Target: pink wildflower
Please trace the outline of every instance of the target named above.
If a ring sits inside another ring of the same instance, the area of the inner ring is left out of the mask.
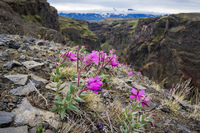
[[[131,99],[135,99],[135,98],[139,100],[140,101],[143,96],[143,95],[145,92],[145,90],[138,91],[134,88],[132,88],[132,93],[134,94],[130,96]]]
[[[117,54],[113,54],[111,55],[112,61],[111,59],[110,63],[113,67],[118,66],[119,62],[117,59],[119,57],[115,55]],[[109,58],[108,60],[110,60]]]
[[[128,72],[128,74],[130,77],[133,73],[134,72]]]
[[[106,61],[107,57],[107,53],[105,53],[102,51],[98,52],[100,53],[100,57],[101,57],[100,61],[102,62]]]
[[[142,99],[141,103],[143,107],[146,106],[150,107],[149,106],[149,104],[148,104],[150,101],[150,99]]]
[[[79,49],[79,46],[77,44],[76,48]]]
[[[87,82],[88,84],[88,88],[86,90],[90,89],[95,93],[96,93],[100,90],[101,90],[103,89],[99,87],[104,83],[101,81],[101,78],[98,78],[98,76],[95,78],[90,77]]]
[[[99,62],[99,58],[98,53],[97,51],[92,51],[92,53],[85,57],[84,60],[85,64],[88,65],[94,63],[98,63]]]
[[[137,72],[137,74],[141,74],[141,72]]]
[[[154,125],[152,121],[150,121],[151,126],[154,127]]]
[[[82,46],[82,48],[85,48],[85,46]]]
[[[62,59],[63,57],[63,62],[67,60],[68,59],[72,60],[70,61],[74,61],[78,58],[76,58],[76,54],[74,53],[71,52],[73,51],[68,51],[70,52],[66,52],[66,53],[61,55]]]
[[[172,89],[170,89],[169,93],[173,93],[175,91]]]

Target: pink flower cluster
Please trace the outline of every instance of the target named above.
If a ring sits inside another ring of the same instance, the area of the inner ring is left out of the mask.
[[[114,66],[112,67],[118,66],[119,63],[117,59],[118,59],[118,55],[117,57],[115,53],[114,55],[115,50],[110,50],[109,54],[110,53],[109,55],[108,55],[102,51],[99,52],[94,50],[93,52],[92,50],[92,53],[85,57],[84,60],[84,61],[87,66],[91,64],[97,63],[101,62],[100,63],[106,64],[104,65],[108,64]]]
[[[148,96],[144,96],[145,92],[145,90],[143,90],[139,91],[134,88],[132,88],[132,92],[133,94],[129,97],[132,99],[136,99],[141,102],[142,106],[144,107],[145,106],[149,106],[149,104],[148,104],[150,101],[150,99],[145,98]]]
[[[94,78],[90,77],[87,82],[88,84],[88,88],[86,90],[90,89],[95,93],[96,93],[101,90],[100,86],[104,83],[102,82],[100,77],[99,79],[98,76]]]
[[[65,54],[61,54],[62,59],[63,57],[63,62],[67,60],[68,59],[70,59],[72,61],[76,61],[77,60],[76,55],[76,54],[71,51],[67,52]]]
[[[129,77],[130,76],[133,75],[133,72],[128,72]]]

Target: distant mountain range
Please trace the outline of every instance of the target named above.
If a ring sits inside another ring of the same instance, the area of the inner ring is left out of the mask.
[[[88,21],[99,21],[104,19],[105,18],[138,18],[151,17],[164,16],[160,14],[140,13],[138,13],[133,10],[135,9],[129,9],[125,12],[120,13],[118,12],[102,13],[103,12],[95,13],[91,13],[93,12],[87,13],[75,13],[69,12],[71,13],[66,13],[62,12],[58,13],[60,15],[58,16],[70,17],[76,19],[82,19]]]

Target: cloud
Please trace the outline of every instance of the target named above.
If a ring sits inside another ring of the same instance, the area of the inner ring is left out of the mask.
[[[198,0],[152,0],[47,0],[51,5],[56,7],[59,10],[57,11],[64,10],[68,11],[71,10],[80,10],[84,11],[97,9],[95,10],[106,10],[110,9],[110,11],[114,7],[118,9],[126,9],[131,8],[140,11],[158,12],[161,13],[171,13],[190,12],[200,12],[200,1]]]

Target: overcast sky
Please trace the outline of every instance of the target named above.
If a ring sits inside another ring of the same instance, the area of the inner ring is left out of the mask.
[[[85,12],[93,10],[102,10],[106,11],[113,10],[114,6],[117,10],[120,10],[134,9],[138,11],[144,11],[160,13],[173,13],[192,12],[200,12],[200,0],[47,0],[52,6],[56,7],[58,11],[75,12]]]

